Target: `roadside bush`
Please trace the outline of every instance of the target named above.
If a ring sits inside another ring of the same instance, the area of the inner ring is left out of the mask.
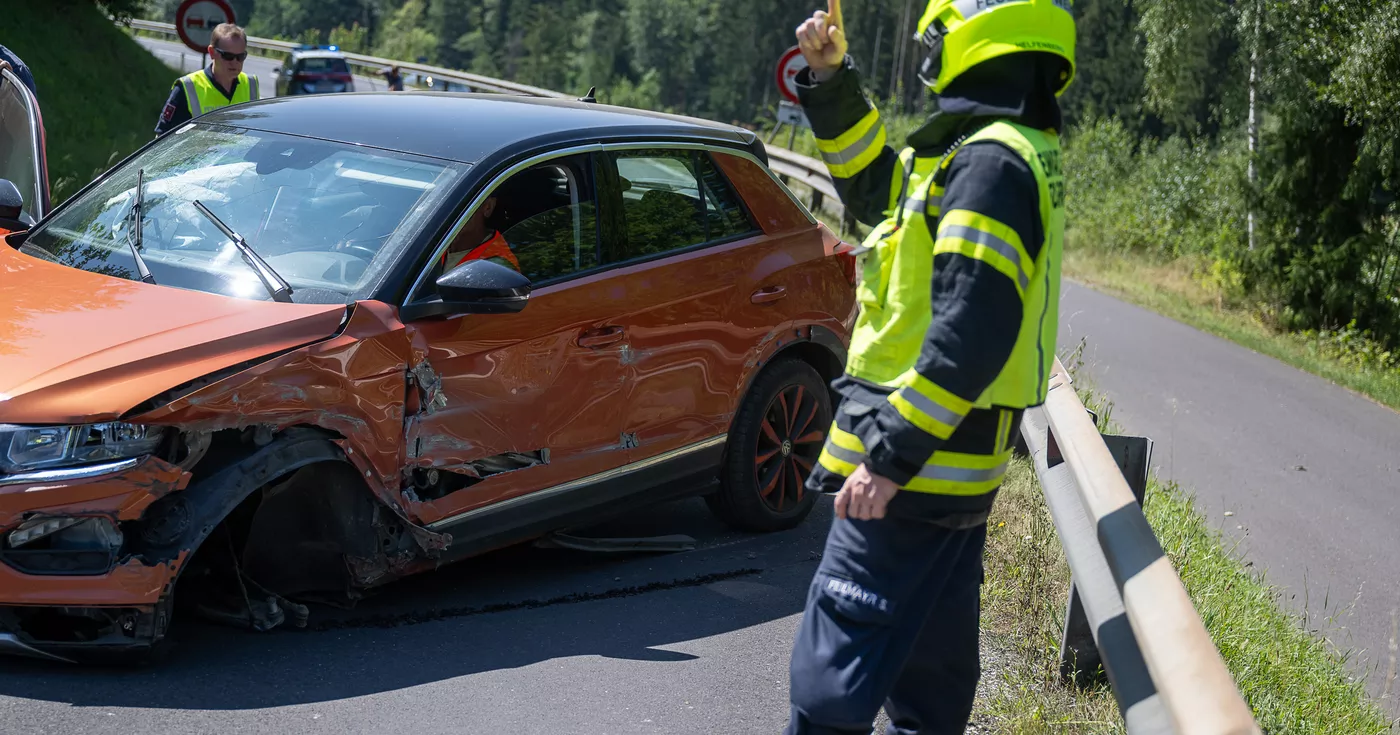
[[[1308,347],[1309,351],[1320,357],[1333,360],[1356,370],[1378,372],[1393,372],[1400,376],[1400,351],[1389,349],[1371,333],[1357,327],[1354,320],[1345,327],[1337,330],[1305,330],[1295,335],[1298,340]]]
[[[1187,256],[1228,257],[1244,247],[1246,227],[1246,159],[1242,145],[1231,142],[1216,144],[1189,141],[1180,137],[1138,142],[1118,119],[1090,121],[1069,136],[1065,145],[1066,203],[1069,225],[1076,233],[1075,243],[1085,247],[1146,253],[1167,259]]]

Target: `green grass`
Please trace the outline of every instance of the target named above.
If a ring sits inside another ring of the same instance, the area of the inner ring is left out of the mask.
[[[1271,735],[1326,733],[1392,733],[1387,716],[1347,672],[1343,656],[1320,637],[1307,633],[1300,618],[1283,610],[1278,591],[1234,556],[1219,532],[1211,529],[1185,489],[1152,481],[1144,511],[1263,731]],[[1059,645],[1070,575],[1042,493],[1028,461],[1014,462],[990,520],[983,602],[984,655],[987,670],[974,712],[972,732],[1085,734],[1125,732],[1111,692],[1105,687],[1082,691],[1061,684],[1058,671]],[[1101,417],[1101,430],[1111,430],[1111,404],[1081,387],[1085,400]]]
[[[51,195],[56,205],[150,139],[176,73],[156,59],[104,16],[90,0],[48,0],[6,4],[3,43],[27,63],[35,78],[46,129]]]
[[[1074,245],[1072,232],[1064,263],[1064,276],[1234,342],[1355,391],[1394,409],[1400,409],[1400,370],[1368,368],[1349,364],[1302,336],[1273,329],[1258,317],[1258,312],[1249,306],[1231,303],[1219,288],[1197,275],[1204,270],[1185,260],[1162,263],[1140,254],[1112,253]]]

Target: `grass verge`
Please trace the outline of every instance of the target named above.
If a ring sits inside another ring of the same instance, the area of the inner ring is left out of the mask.
[[[1390,733],[1392,726],[1385,713],[1347,673],[1342,657],[1326,641],[1305,631],[1300,618],[1283,610],[1277,590],[1231,554],[1220,534],[1209,527],[1186,490],[1153,481],[1148,490],[1145,513],[1265,734],[1272,735],[1326,733]],[[975,709],[972,732],[1086,734],[1125,732],[1111,693],[1106,687],[1083,691],[1062,685],[1058,675],[1059,645],[1070,575],[1054,526],[1029,461],[1014,462],[989,523],[983,603],[984,656],[992,661]],[[1110,406],[1088,393],[1085,401],[1107,420]]]
[[[1184,260],[1162,263],[1140,255],[1112,253],[1077,247],[1066,248],[1063,272],[1066,277],[1277,359],[1367,396],[1384,405],[1400,411],[1400,370],[1380,370],[1350,365],[1325,353],[1303,336],[1271,330],[1250,309],[1228,303],[1219,291],[1198,279],[1192,263]]]
[[[154,128],[176,74],[118,29],[90,0],[49,0],[6,4],[4,43],[25,61],[34,75],[46,129],[51,193],[55,205],[154,137]]]

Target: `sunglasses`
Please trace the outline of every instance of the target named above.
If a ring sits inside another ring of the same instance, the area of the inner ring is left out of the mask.
[[[249,55],[247,51],[239,53],[235,53],[222,50],[215,47],[214,51],[226,61],[244,61]]]

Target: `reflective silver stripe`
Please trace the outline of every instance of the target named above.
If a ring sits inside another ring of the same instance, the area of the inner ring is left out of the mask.
[[[1007,462],[991,469],[969,469],[933,464],[925,465],[918,474],[921,479],[970,483],[985,482],[995,480],[1003,476],[1007,468]]]
[[[183,77],[179,80],[184,88],[191,117],[199,117],[202,113],[202,107],[200,103],[198,93],[193,80],[188,77]]]
[[[1021,265],[1021,254],[1015,247],[996,236],[982,230],[962,225],[949,225],[940,229],[938,237],[944,236],[960,238],[996,250],[1016,266],[1020,285],[1023,291],[1028,287],[1029,277]]]
[[[260,99],[259,81],[257,75],[252,75],[247,77],[249,85],[250,97],[250,101],[256,101]]]
[[[941,210],[942,196],[936,196],[928,199],[928,200],[913,198],[906,199],[902,205],[906,212],[923,214],[927,214],[930,203],[935,211]]]
[[[866,460],[866,455],[839,446],[829,441],[824,448],[826,452],[837,459],[855,465],[863,464]]]
[[[822,160],[829,165],[838,166],[845,165],[870,149],[879,135],[885,129],[882,122],[875,126],[857,141],[837,152],[821,152]]]
[[[936,403],[910,387],[906,386],[899,389],[899,396],[915,406],[918,410],[947,425],[951,428],[956,428],[963,418],[963,416]]]

